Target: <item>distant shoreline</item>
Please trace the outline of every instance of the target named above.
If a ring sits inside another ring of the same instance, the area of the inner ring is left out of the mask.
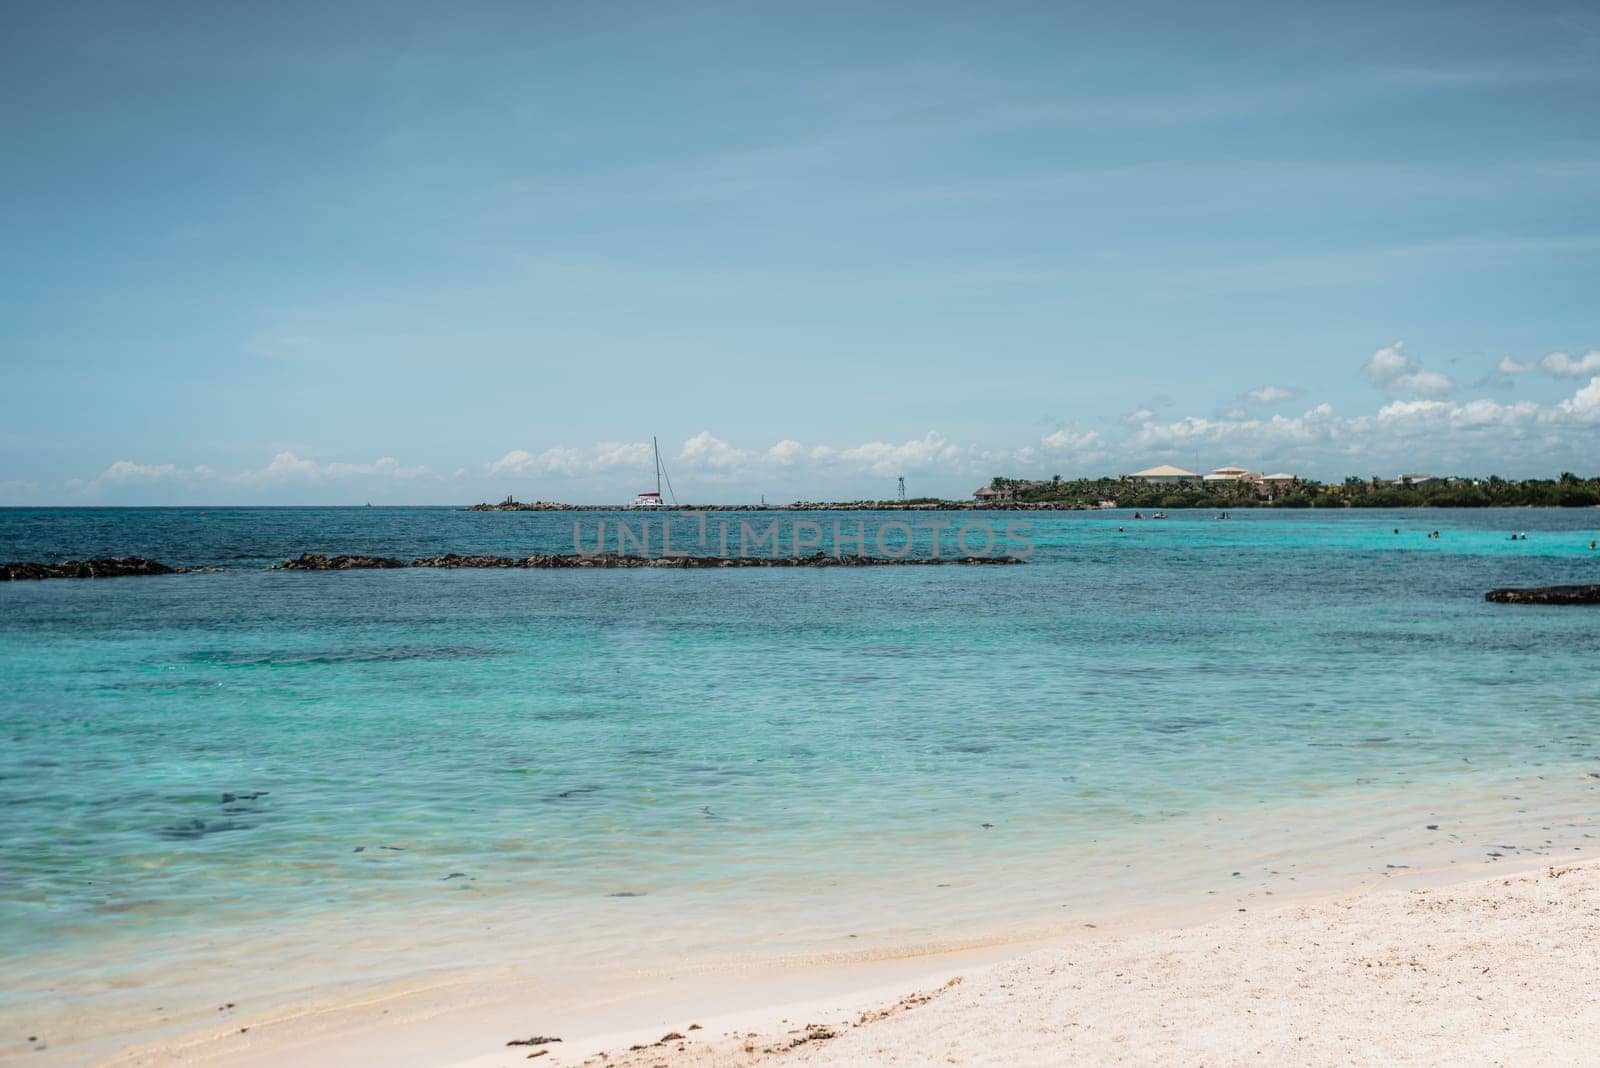
[[[1424,500],[1404,504],[1341,502],[1312,505],[1296,502],[1249,501],[1243,500],[1212,504],[1121,504],[1106,506],[1056,501],[1010,501],[1004,502],[942,501],[930,503],[870,502],[798,502],[790,504],[702,504],[657,508],[641,508],[625,505],[568,504],[551,502],[480,504],[452,507],[461,512],[626,512],[646,515],[715,512],[944,511],[1061,511],[1088,512],[1163,509],[1188,511],[1279,510],[1335,509],[1342,510],[1374,510],[1527,508],[1600,509],[1600,504],[1583,502],[1542,504],[1530,503],[1483,503],[1469,504]]]

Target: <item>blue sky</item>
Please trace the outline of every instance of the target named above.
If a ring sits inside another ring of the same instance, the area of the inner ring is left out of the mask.
[[[914,493],[965,494],[992,475],[1111,474],[1165,461],[1207,469],[1230,462],[1327,478],[1407,471],[1600,474],[1600,13],[1587,4],[900,5],[788,4],[19,4],[0,14],[0,356],[6,387],[0,435],[0,504],[462,502],[494,496],[611,502],[648,484],[650,435],[659,435],[680,495],[700,502],[888,495],[901,474]]]

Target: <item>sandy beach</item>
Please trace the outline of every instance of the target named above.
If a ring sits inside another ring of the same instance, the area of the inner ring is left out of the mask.
[[[896,1000],[829,1015],[785,1014],[781,1026],[730,1034],[706,1027],[637,1048],[608,1049],[583,1061],[613,1065],[879,1064],[1240,1063],[1276,1064],[1429,1063],[1479,1064],[1594,1063],[1593,1039],[1600,1012],[1600,865],[1588,862],[1439,888],[1355,892],[1318,903],[1226,918],[1188,928],[1149,931],[1053,947],[921,985]],[[477,1068],[526,1060],[523,1046],[471,1062]],[[546,1045],[553,1065],[577,1061]]]
[[[1489,878],[1437,872],[1402,875],[1286,906],[1238,907],[1199,922],[1093,930],[1020,952],[1015,947],[839,968],[673,978],[653,993],[577,1010],[544,1011],[536,991],[515,987],[465,1000],[443,988],[430,998],[411,991],[355,1006],[244,1021],[111,1059],[117,1065],[382,1064],[500,1068],[522,1065],[722,1066],[767,1064],[1350,1063],[1577,1064],[1594,1058],[1590,1039],[1600,1018],[1600,862],[1525,867]]]

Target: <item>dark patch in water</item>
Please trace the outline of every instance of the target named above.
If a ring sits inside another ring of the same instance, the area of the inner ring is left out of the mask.
[[[319,665],[402,662],[416,660],[442,660],[471,659],[507,655],[506,649],[478,646],[447,646],[402,645],[371,649],[351,649],[304,651],[260,651],[202,650],[177,658],[177,663],[229,666],[315,666]]]
[[[574,799],[586,795],[598,792],[601,787],[592,785],[586,785],[571,788],[552,795],[545,796],[542,800],[546,802],[554,802]]]
[[[1214,719],[1200,718],[1178,718],[1157,723],[1145,725],[1145,729],[1152,732],[1166,734],[1176,734],[1216,725],[1218,721]]]
[[[989,752],[993,749],[992,745],[984,743],[955,743],[945,747],[945,752],[981,754]]]
[[[232,820],[206,820],[195,818],[168,825],[157,829],[153,832],[159,837],[170,840],[194,840],[213,834],[243,829],[247,829],[248,825]]]

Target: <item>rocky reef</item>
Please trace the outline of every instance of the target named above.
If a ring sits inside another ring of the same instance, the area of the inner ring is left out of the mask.
[[[1022,560],[1005,556],[970,556],[939,558],[898,558],[863,556],[832,556],[819,553],[807,556],[773,557],[736,557],[690,556],[652,557],[611,554],[538,554],[526,557],[451,554],[418,558],[408,563],[394,558],[354,555],[329,556],[307,553],[274,567],[283,570],[334,570],[402,568],[483,569],[576,569],[619,568],[693,569],[756,567],[832,567],[1018,564]]]
[[[121,557],[84,560],[70,560],[52,564],[27,562],[0,563],[0,581],[39,580],[57,578],[103,578],[171,574],[183,571],[143,557]]]
[[[467,506],[462,510],[469,511],[559,511],[584,510],[582,506],[543,501],[529,502],[520,502],[509,496],[503,501],[494,503],[486,502]]]
[[[1565,605],[1600,604],[1600,584],[1524,588],[1505,588],[1492,590],[1485,594],[1486,601],[1498,603],[1541,605]]]
[[[313,553],[303,553],[298,557],[273,566],[273,570],[296,570],[319,571],[367,569],[394,569],[410,566],[401,559],[362,555],[340,555],[330,556]]]

